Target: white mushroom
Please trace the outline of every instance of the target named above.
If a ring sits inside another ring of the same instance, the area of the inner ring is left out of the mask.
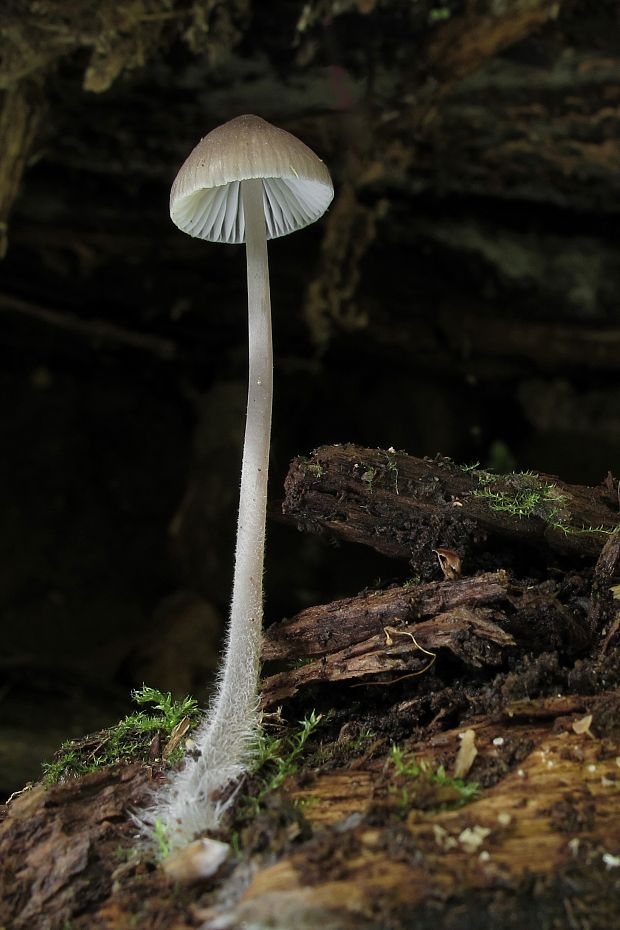
[[[243,115],[215,129],[202,139],[182,166],[172,186],[169,212],[174,223],[189,235],[215,242],[246,243],[249,334],[249,373],[248,404],[243,455],[232,604],[226,645],[216,696],[194,739],[198,749],[187,757],[184,767],[156,797],[153,808],[137,818],[147,830],[165,830],[170,849],[178,848],[216,825],[227,802],[220,797],[223,788],[244,771],[259,721],[258,692],[262,626],[263,593],[262,588],[272,397],[272,345],[267,240],[288,234],[315,221],[325,212],[333,197],[333,185],[324,163],[299,139],[253,115]]]

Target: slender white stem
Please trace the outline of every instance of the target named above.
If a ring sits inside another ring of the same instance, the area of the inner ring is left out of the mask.
[[[236,553],[230,621],[225,650],[216,693],[208,713],[194,736],[196,750],[186,758],[184,766],[156,796],[150,809],[134,818],[150,838],[163,826],[171,848],[183,847],[196,835],[215,828],[227,803],[221,791],[245,770],[259,721],[258,693],[262,630],[263,595],[262,590],[272,398],[272,352],[269,278],[262,180],[242,181],[241,188],[246,232],[249,333],[249,372],[248,405],[242,467]]]
[[[215,709],[214,724],[228,725],[235,719],[255,715],[258,698],[258,680],[261,645],[263,601],[263,574],[273,375],[270,297],[267,246],[263,199],[263,183],[259,178],[241,182],[241,193],[245,218],[249,329],[249,371],[247,416],[243,454],[232,605],[225,662],[218,699]]]

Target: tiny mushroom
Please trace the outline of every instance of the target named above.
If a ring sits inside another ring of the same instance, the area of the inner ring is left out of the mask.
[[[289,234],[319,219],[333,199],[333,187],[327,167],[305,144],[291,134],[254,115],[242,115],[213,130],[199,142],[180,169],[171,189],[170,214],[174,224],[191,236],[221,243],[246,244],[249,335],[248,403],[243,454],[232,603],[224,656],[214,700],[194,739],[197,746],[187,758],[184,767],[166,787],[151,811],[137,818],[149,830],[166,828],[171,849],[189,842],[197,834],[215,826],[224,807],[220,790],[245,769],[248,753],[259,723],[258,694],[262,628],[263,593],[262,588],[272,397],[272,342],[267,240]]]

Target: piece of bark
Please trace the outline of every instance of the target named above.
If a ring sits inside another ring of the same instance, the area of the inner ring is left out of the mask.
[[[378,733],[363,756],[346,761],[353,733],[321,748],[330,766],[315,765],[289,777],[280,793],[272,793],[270,808],[244,828],[240,858],[232,858],[220,876],[185,888],[182,893],[147,856],[118,855],[118,848],[128,850],[134,831],[125,809],[143,803],[152,779],[149,767],[130,766],[86,776],[49,790],[34,787],[0,810],[0,924],[15,930],[122,930],[190,930],[239,930],[246,925],[274,930],[363,930],[453,927],[458,917],[463,926],[525,928],[534,917],[559,927],[587,926],[563,922],[568,912],[582,916],[591,930],[609,930],[615,923],[620,905],[618,847],[620,822],[618,692],[604,692],[594,695],[532,700],[522,712],[513,701],[503,714],[473,717],[457,727],[400,744],[400,769],[386,737]],[[464,732],[472,732],[476,754],[467,778],[482,785],[473,799],[452,778]],[[399,707],[385,707],[383,722],[391,729]],[[592,716],[590,732],[580,731],[584,715]]]
[[[620,533],[609,538],[602,550],[595,567],[592,588],[592,592],[588,618],[590,627],[594,630],[601,629],[607,624],[608,628],[600,648],[601,652],[605,652],[611,640],[617,631],[620,614],[620,606],[612,589],[613,580],[620,574]]]
[[[286,480],[283,513],[305,531],[327,533],[347,541],[365,544],[386,555],[409,560],[419,571],[428,572],[435,559],[432,551],[443,546],[454,550],[465,558],[501,543],[516,547],[529,546],[543,554],[589,560],[596,559],[611,534],[617,531],[620,520],[617,506],[611,505],[606,485],[594,488],[567,484],[554,477],[530,473],[496,476],[471,468],[462,468],[445,459],[421,459],[391,450],[369,449],[353,445],[322,446],[308,458],[294,459]]]
[[[502,649],[516,644],[513,637],[490,619],[501,617],[499,612],[481,608],[459,607],[411,627],[385,627],[382,633],[304,665],[272,676],[262,682],[262,699],[264,706],[269,707],[295,695],[302,686],[319,682],[365,682],[370,678],[377,684],[388,685],[405,678],[423,674],[430,669],[436,657],[434,650],[447,649],[466,664],[475,667],[499,664]]]
[[[449,797],[450,785],[429,786],[428,781],[400,776],[389,759],[382,754],[356,771],[319,773],[301,783],[289,782],[291,797],[300,804],[315,829],[314,836],[276,863],[258,871],[236,905],[204,909],[205,929],[268,925],[273,930],[317,930],[369,930],[388,926],[397,930],[458,926],[526,928],[533,921],[550,926],[607,929],[616,923],[620,906],[619,853],[620,795],[618,791],[617,738],[596,732],[597,707],[607,698],[603,695],[589,702],[596,734],[594,738],[573,732],[573,717],[561,710],[551,721],[531,723],[481,720],[472,722],[477,753],[470,775],[473,779],[494,766],[504,773],[473,802],[455,809],[453,797],[440,810],[442,791]],[[435,772],[441,763],[449,774],[457,758],[462,727],[411,746],[411,755]]]
[[[506,572],[500,571],[456,580],[447,585],[442,582],[431,582],[426,584],[395,586],[386,590],[370,591],[354,597],[341,599],[326,605],[314,606],[271,626],[264,634],[263,659],[267,661],[304,657],[320,656],[345,648],[379,633],[384,627],[426,618],[455,610],[466,605],[471,609],[482,605],[494,603],[518,592],[521,587],[509,578]]]
[[[114,886],[115,872],[124,862],[116,855],[119,847],[131,845],[135,830],[126,812],[134,806],[144,802],[151,779],[150,767],[133,764],[113,770],[107,769],[47,789],[40,785],[25,790],[8,805],[0,808],[0,926],[17,930],[49,930],[72,926],[72,921],[80,912],[94,910],[111,895]],[[136,860],[134,868],[141,868]]]
[[[568,657],[584,655],[588,647],[603,636],[609,639],[605,624],[610,618],[608,597],[603,599],[593,617],[593,604],[599,603],[590,596],[590,580],[582,575],[564,576],[561,582],[545,581],[539,584],[515,580],[504,571],[467,578],[452,578],[417,586],[394,586],[385,591],[374,591],[305,610],[266,629],[262,659],[268,661],[309,660],[264,678],[262,701],[266,707],[292,697],[308,685],[329,683],[390,685],[404,678],[425,674],[436,659],[441,667],[445,649],[471,670],[502,664],[510,647],[510,655],[539,655],[553,649]]]

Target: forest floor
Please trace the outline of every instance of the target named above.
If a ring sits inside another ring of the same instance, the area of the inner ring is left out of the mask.
[[[598,488],[579,488],[533,473],[492,478],[474,468],[459,469],[447,460],[419,460],[396,452],[335,445],[292,463],[284,513],[307,530],[373,546],[397,558],[409,551],[417,574],[408,580],[304,611],[269,628],[265,635],[264,722],[253,773],[242,780],[220,830],[200,851],[215,856],[210,874],[196,875],[197,853],[165,859],[165,837],[158,851],[140,849],[129,812],[143,805],[185,746],[197,713],[192,701],[179,705],[146,688],[139,711],[115,728],[65,747],[41,783],[27,787],[2,808],[0,827],[0,927],[7,930],[171,930],[232,928],[404,930],[408,928],[557,928],[609,930],[620,917],[620,545],[617,481],[611,477]]]

